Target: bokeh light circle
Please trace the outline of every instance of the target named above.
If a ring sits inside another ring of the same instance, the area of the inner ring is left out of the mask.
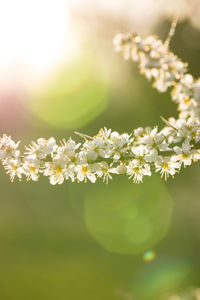
[[[85,219],[89,230],[93,237],[106,249],[112,252],[128,254],[136,254],[143,253],[148,250],[154,245],[164,238],[169,229],[173,208],[173,202],[165,185],[158,176],[154,176],[141,185],[132,185],[132,182],[121,179],[119,184],[118,178],[102,189],[101,184],[96,185],[95,190],[91,187],[87,192],[85,202]]]
[[[37,118],[44,122],[51,127],[65,129],[77,129],[87,124],[95,118],[106,108],[108,101],[108,73],[100,67],[100,62],[96,63],[93,55],[86,54],[84,53],[77,59],[59,70],[53,79],[48,82],[38,90],[34,94],[29,104],[31,111],[35,114]]]
[[[153,261],[156,257],[156,254],[153,250],[150,250],[146,251],[143,255],[143,259],[145,262],[149,262]]]

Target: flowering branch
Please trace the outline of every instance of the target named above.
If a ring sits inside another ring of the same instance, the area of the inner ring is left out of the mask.
[[[179,117],[176,121],[173,117],[165,120],[166,126],[159,132],[157,127],[151,128],[136,128],[132,134],[113,132],[109,129],[101,129],[97,135],[93,137],[78,133],[86,141],[78,144],[70,138],[66,141],[64,140],[58,145],[54,138],[47,139],[41,138],[26,147],[24,154],[20,154],[19,142],[15,143],[11,138],[5,135],[0,140],[0,159],[12,182],[16,176],[21,180],[23,175],[29,180],[37,181],[40,175],[49,177],[51,184],[62,184],[65,179],[80,182],[89,180],[94,183],[98,177],[107,183],[112,178],[112,174],[125,174],[136,183],[142,182],[144,176],[151,176],[153,171],[158,172],[166,179],[180,171],[181,167],[190,165],[200,159],[200,80],[194,80],[192,76],[187,73],[187,64],[183,62],[169,50],[169,41],[164,43],[155,36],[149,36],[143,39],[136,34],[120,33],[114,37],[114,46],[116,51],[121,52],[125,60],[130,58],[138,63],[140,72],[148,79],[153,80],[153,86],[160,92],[165,92],[168,88],[172,88],[171,94],[172,100],[178,104]]]

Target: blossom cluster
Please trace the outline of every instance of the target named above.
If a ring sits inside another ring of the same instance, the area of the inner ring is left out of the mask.
[[[187,73],[187,63],[182,62],[176,55],[169,50],[168,44],[164,43],[155,36],[149,36],[143,39],[138,34],[118,33],[115,37],[113,41],[116,52],[121,52],[124,58],[127,59],[132,58],[132,60],[138,62],[140,72],[148,79],[153,80],[153,86],[160,92],[165,92],[168,88],[172,87],[171,93],[172,99],[177,103],[181,118],[194,117],[200,118],[200,79],[195,80],[192,75]]]
[[[9,175],[12,182],[16,175],[21,181],[23,175],[29,180],[37,181],[40,175],[48,176],[51,184],[61,184],[65,179],[80,182],[90,180],[93,184],[98,178],[102,178],[106,183],[111,179],[113,174],[125,174],[136,183],[142,182],[144,176],[151,176],[152,171],[159,172],[166,180],[170,175],[173,176],[180,170],[181,166],[190,166],[192,162],[200,160],[200,150],[195,148],[200,139],[200,128],[199,123],[194,123],[189,118],[187,121],[170,119],[170,123],[172,127],[165,127],[159,132],[157,127],[153,128],[139,128],[135,130],[132,135],[125,133],[120,135],[118,132],[112,131],[105,128],[100,130],[96,136],[90,138],[86,137],[84,143],[76,144],[75,140],[70,139],[66,141],[64,140],[58,145],[53,137],[49,139],[40,138],[27,147],[23,155],[20,154],[19,146],[19,142],[15,143],[11,138],[5,135],[0,140],[0,158],[4,167]]]
[[[20,181],[24,175],[29,180],[37,181],[41,175],[48,177],[51,184],[61,184],[66,180],[81,182],[91,181],[93,184],[99,177],[107,184],[114,174],[123,174],[131,178],[136,184],[143,181],[144,176],[151,176],[152,172],[158,172],[165,180],[179,172],[182,166],[188,166],[200,159],[200,80],[194,80],[192,76],[187,73],[187,64],[183,62],[169,50],[168,44],[164,43],[155,36],[150,36],[143,39],[135,34],[120,33],[115,36],[114,41],[115,50],[122,53],[125,59],[131,58],[139,64],[140,72],[148,79],[152,79],[154,87],[160,92],[164,92],[171,87],[172,100],[178,103],[179,119],[170,118],[166,121],[163,129],[158,131],[158,127],[136,128],[131,135],[126,133],[121,134],[106,128],[100,130],[96,136],[90,137],[79,133],[84,139],[83,143],[77,143],[70,138],[57,144],[53,137],[47,139],[41,138],[27,146],[22,154],[19,149],[20,142],[15,143],[9,136],[4,135],[0,139],[0,159],[12,182],[16,176]]]

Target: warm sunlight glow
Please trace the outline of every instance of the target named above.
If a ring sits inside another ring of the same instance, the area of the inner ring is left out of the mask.
[[[74,0],[58,0],[60,1],[52,0],[20,0],[18,1],[10,0],[0,2],[0,36],[1,40],[0,57],[0,74],[4,79],[4,85],[6,80],[12,81],[19,80],[26,80],[35,79],[39,80],[44,76],[55,66],[64,59],[68,59],[73,50],[74,45],[72,39],[72,32],[70,27],[68,15],[69,7]],[[3,83],[1,79],[1,84]]]

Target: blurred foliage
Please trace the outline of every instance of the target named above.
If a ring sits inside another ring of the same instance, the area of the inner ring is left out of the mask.
[[[154,245],[165,236],[168,231],[172,212],[172,201],[165,186],[159,177],[155,176],[142,184],[133,186],[132,182],[128,182],[126,177],[119,181],[115,178],[110,184],[103,188],[101,183],[97,186],[91,187],[86,196],[85,209],[85,215],[86,223],[91,233],[98,242],[109,251],[119,253],[130,254],[143,253]]]
[[[95,185],[87,184],[66,183],[61,186],[51,186],[45,177],[36,183],[10,183],[4,172],[0,172],[1,191],[0,212],[0,300],[53,300],[57,299],[90,300],[161,300],[190,286],[200,286],[200,260],[199,253],[200,243],[199,165],[196,164],[185,170],[173,180],[166,183],[155,177],[147,178],[143,185],[135,185],[126,178],[114,178],[108,186],[99,182]],[[59,138],[72,135],[75,129],[94,136],[102,126],[106,126],[120,132],[130,132],[137,126],[152,126],[158,123],[163,124],[159,117],[176,116],[175,105],[169,99],[169,94],[158,94],[138,72],[137,68],[133,63],[123,61],[121,57],[114,53],[108,32],[114,25],[103,19],[106,30],[100,34],[91,31],[90,42],[97,51],[84,54],[77,61],[58,70],[52,80],[31,97],[33,101],[25,103],[32,117],[30,123],[24,123],[23,136],[19,131],[20,139],[26,142],[41,136],[47,137],[52,136]],[[185,30],[189,27],[188,23],[178,24],[178,32],[172,42],[173,50],[185,60],[192,60],[191,71],[194,75],[199,73],[199,55],[183,38]],[[164,36],[170,22],[166,22],[159,25],[160,36]],[[200,46],[200,38],[194,42]],[[25,118],[29,120],[28,111]]]
[[[46,84],[43,88],[34,95],[29,103],[32,112],[41,120],[47,123],[51,127],[71,129],[77,129],[90,122],[102,112],[106,107],[108,100],[108,77],[106,78],[106,72],[96,65],[94,54],[87,51],[81,55],[78,59],[59,70],[52,80]]]

